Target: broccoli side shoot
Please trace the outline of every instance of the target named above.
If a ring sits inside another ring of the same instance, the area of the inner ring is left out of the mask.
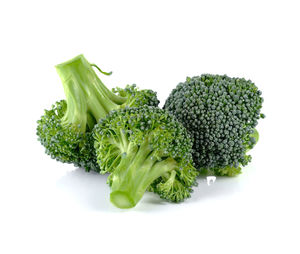
[[[189,78],[183,83],[179,83],[176,88],[172,91],[165,103],[164,108],[174,115],[183,124],[194,139],[193,148],[193,157],[196,167],[200,169],[202,173],[209,172],[218,175],[234,176],[241,172],[241,167],[246,165],[251,161],[251,156],[246,154],[258,141],[258,133],[255,128],[260,118],[264,118],[264,115],[260,113],[262,107],[263,99],[261,93],[252,81],[241,78],[231,78],[225,75],[215,75],[206,74]]]
[[[133,85],[131,86],[127,85],[124,89],[118,88],[111,91],[104,85],[95,72],[93,68],[96,65],[91,64],[85,59],[83,55],[80,55],[55,67],[61,79],[65,94],[66,99],[55,103],[50,110],[45,110],[45,113],[38,122],[37,130],[37,134],[41,143],[46,149],[46,153],[58,161],[69,163],[73,163],[77,166],[85,168],[87,171],[92,170],[100,171],[96,159],[91,132],[95,124],[108,113],[112,110],[122,108],[128,106],[140,106],[145,104],[150,105],[157,106],[159,102],[156,97],[156,93],[150,90],[139,90]],[[103,72],[97,67],[102,73],[107,74]]]
[[[179,202],[189,197],[196,179],[198,172],[193,166],[192,161],[192,141],[189,135],[185,129],[175,118],[165,111],[156,107],[146,106],[136,108],[126,108],[110,112],[105,119],[101,119],[94,129],[95,147],[98,162],[101,169],[101,173],[111,173],[107,181],[111,187],[110,201],[119,208],[130,208],[135,206],[139,201],[147,189],[156,193],[162,198],[174,202]]]

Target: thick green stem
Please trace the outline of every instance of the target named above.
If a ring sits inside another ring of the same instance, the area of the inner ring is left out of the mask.
[[[67,109],[65,114],[63,118],[62,119],[62,124],[66,126],[70,124],[74,126],[80,130],[80,131],[85,132],[86,128],[87,118],[87,105],[85,96],[81,87],[76,84],[76,80],[71,79],[66,82],[63,82],[63,85],[66,97],[67,105]]]
[[[130,152],[122,159],[119,165],[113,173],[111,190],[110,199],[112,203],[116,206],[120,208],[129,208],[133,207],[137,204],[144,194],[146,190],[153,181],[167,172],[172,170],[177,167],[177,162],[170,158],[159,162],[152,156],[152,152],[149,145],[146,140],[138,149],[138,151]]]
[[[72,59],[56,66],[56,69],[62,81],[62,82],[66,96],[67,104],[67,112],[63,119],[63,123],[66,124],[80,125],[80,130],[85,131],[87,120],[90,129],[93,125],[91,120],[95,119],[95,123],[100,119],[106,116],[111,110],[116,109],[125,102],[127,98],[118,96],[111,92],[101,81],[96,74],[91,64],[87,61],[83,55],[80,55]]]

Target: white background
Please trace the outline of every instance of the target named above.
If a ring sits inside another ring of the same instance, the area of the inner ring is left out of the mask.
[[[1,112],[0,151],[1,156],[0,197],[0,253],[8,253],[290,253],[299,253],[299,170],[299,139],[300,45],[300,10],[296,1],[140,1],[0,1],[0,108]],[[262,90],[265,101],[263,111],[268,117],[259,123],[260,141],[251,153],[253,157],[252,163],[243,169],[243,174],[234,178],[218,178],[213,185],[208,186],[204,178],[199,179],[199,185],[190,199],[180,205],[165,203],[153,194],[147,193],[135,209],[121,211],[109,204],[109,188],[105,183],[106,177],[51,160],[37,140],[35,132],[37,120],[52,103],[64,97],[63,90],[54,66],[81,53],[105,71],[114,71],[111,77],[99,76],[108,87],[120,86],[135,83],[141,88],[150,88],[157,91],[162,105],[171,90],[188,76],[210,73],[249,78]]]

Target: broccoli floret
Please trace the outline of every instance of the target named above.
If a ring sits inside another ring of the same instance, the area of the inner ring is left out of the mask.
[[[46,153],[58,161],[69,163],[74,163],[75,166],[82,167],[89,171],[91,170],[100,171],[99,167],[96,161],[94,146],[94,141],[91,132],[95,124],[108,113],[112,110],[122,108],[126,106],[140,106],[145,104],[150,105],[157,106],[159,102],[156,97],[156,93],[150,90],[138,90],[135,85],[127,86],[125,89],[117,88],[110,91],[101,81],[93,69],[94,65],[89,63],[82,54],[72,59],[56,66],[56,69],[62,81],[66,99],[55,103],[50,110],[45,110],[45,113],[38,122],[37,131],[38,138],[41,143],[46,149]],[[97,67],[102,73],[107,74],[103,72]]]
[[[94,129],[95,148],[99,165],[103,174],[107,172],[111,173],[107,181],[111,187],[110,201],[119,208],[130,208],[135,206],[139,201],[147,189],[156,193],[162,198],[174,202],[179,202],[189,197],[196,179],[198,172],[193,166],[192,157],[192,140],[184,127],[171,115],[168,112],[153,106],[145,106],[137,108],[127,108],[112,111],[103,119],[101,119]]]
[[[193,157],[195,165],[203,172],[208,172],[220,175],[234,176],[241,172],[241,167],[246,165],[251,161],[251,156],[246,154],[258,141],[258,133],[255,128],[260,118],[264,118],[264,115],[260,113],[262,107],[263,99],[261,93],[252,81],[241,78],[231,78],[225,75],[216,75],[204,74],[204,75],[187,78],[184,83],[179,83],[166,100],[164,108],[173,114],[185,127],[194,139],[193,148]]]

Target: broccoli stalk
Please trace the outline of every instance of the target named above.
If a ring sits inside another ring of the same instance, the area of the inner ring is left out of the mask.
[[[83,55],[80,55],[68,61],[58,65],[56,65],[56,69],[61,79],[65,92],[67,105],[68,105],[66,113],[62,119],[62,124],[65,126],[71,124],[79,127],[80,131],[85,132],[86,130],[86,125],[88,125],[89,129],[92,129],[96,122],[100,119],[106,116],[107,113],[114,109],[116,109],[121,105],[126,102],[127,98],[125,97],[118,96],[111,91],[103,84],[94,71],[91,64],[90,65]]]
[[[125,156],[121,159],[120,163],[116,168],[113,175],[110,198],[111,202],[118,207],[123,208],[127,208],[134,207],[142,197],[144,193],[153,181],[158,178],[161,177],[170,172],[178,167],[178,163],[172,158],[168,158],[160,161],[151,155],[152,151],[150,147],[149,141],[145,141],[139,147],[130,142]]]
[[[96,153],[99,165],[103,173],[110,172],[111,174],[108,179],[111,189],[110,199],[113,204],[120,208],[130,208],[135,206],[139,201],[147,189],[160,195],[160,197],[173,202],[179,202],[190,196],[191,186],[195,184],[195,180],[198,173],[192,164],[192,142],[184,127],[165,111],[154,107],[145,106],[137,108],[127,108],[120,110],[111,112],[95,126],[94,132]]]

